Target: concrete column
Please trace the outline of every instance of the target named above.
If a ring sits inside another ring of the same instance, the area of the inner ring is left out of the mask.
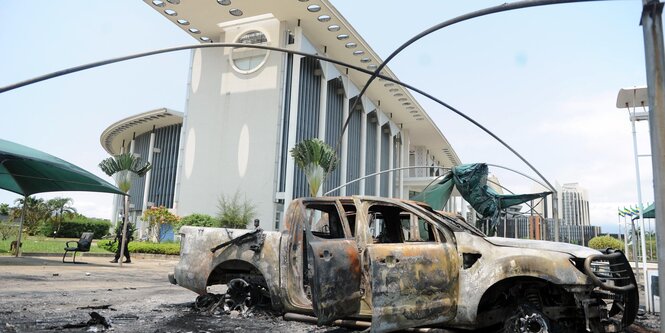
[[[321,81],[320,101],[319,108],[319,121],[318,138],[325,142],[326,131],[327,117],[327,91],[328,81],[322,73],[320,77]],[[330,144],[334,147],[335,143]]]
[[[360,127],[361,125],[360,144],[360,167],[359,176],[363,178],[366,174],[366,155],[367,133],[367,114],[363,113],[361,117],[361,122]],[[365,195],[365,179],[359,180],[359,195]]]
[[[376,132],[377,134],[375,139],[376,141],[376,153],[374,157],[376,162],[376,172],[381,171],[381,148],[382,150],[381,139],[382,135],[380,122],[378,118],[380,110],[377,110],[377,121],[375,125],[377,129]],[[375,180],[375,195],[380,196],[381,175],[374,176]]]
[[[392,170],[394,167],[394,162],[393,164],[394,156],[394,143],[395,143],[393,134],[392,136],[391,134],[389,141],[388,157],[389,161],[388,165],[388,169]],[[393,197],[393,188],[394,180],[393,178],[394,174],[393,172],[389,172],[388,175],[388,197]]]
[[[347,180],[348,146],[348,130],[342,133],[342,138],[340,152],[340,163],[338,167],[340,168],[340,184],[346,184]],[[343,100],[343,114],[342,119],[346,120],[349,115],[349,107],[348,98],[345,96]],[[346,187],[340,188],[340,195],[346,195]],[[354,111],[357,112],[362,112],[360,111]]]
[[[148,208],[148,198],[151,181],[152,169],[146,173],[145,178],[145,184],[143,196],[142,208],[142,212],[145,212]],[[152,165],[153,161],[154,147],[155,137],[154,128],[150,135],[149,144],[148,157],[147,161]],[[141,218],[141,225],[136,227],[139,231],[139,238],[143,238],[144,234],[147,230],[148,225]]]
[[[299,113],[298,106],[300,74],[301,69],[300,64],[303,57],[298,55],[293,55],[292,79],[291,100],[289,117],[288,140],[288,146],[287,151],[289,151],[296,145],[296,133],[298,114]],[[295,165],[292,158],[288,157],[286,165],[284,203],[284,207],[288,207],[293,198],[294,176],[294,171]],[[284,222],[284,216],[280,219]]]

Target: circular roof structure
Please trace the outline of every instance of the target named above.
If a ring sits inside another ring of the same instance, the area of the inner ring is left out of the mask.
[[[103,131],[100,138],[100,142],[102,146],[109,154],[114,155],[120,154],[122,148],[124,144],[129,144],[133,138],[139,135],[150,132],[155,129],[183,123],[183,113],[165,108],[158,109],[138,114],[121,120],[111,125]]]

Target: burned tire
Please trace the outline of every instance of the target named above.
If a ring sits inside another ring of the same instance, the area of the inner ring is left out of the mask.
[[[230,281],[227,285],[228,287],[225,300],[223,301],[224,311],[228,313],[231,311],[237,311],[242,314],[246,313],[252,305],[251,285],[243,279],[237,278]]]
[[[523,304],[517,307],[512,316],[508,318],[504,325],[504,333],[551,333],[556,332],[550,320],[541,312],[529,305]]]

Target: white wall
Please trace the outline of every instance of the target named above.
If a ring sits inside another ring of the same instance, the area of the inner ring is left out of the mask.
[[[190,92],[186,107],[186,119],[183,133],[184,155],[180,176],[180,187],[178,197],[177,214],[181,216],[197,213],[216,215],[218,198],[223,194],[228,197],[234,195],[236,191],[250,199],[257,208],[257,218],[261,219],[261,227],[269,230],[273,229],[274,212],[276,141],[279,132],[281,68],[284,59],[282,53],[270,52],[267,62],[256,72],[248,74],[237,73],[230,65],[230,49],[207,49],[193,51]],[[269,45],[281,45],[280,23],[274,19],[251,23],[251,30],[246,26],[227,27],[221,34],[221,41],[234,42],[238,36],[246,32],[257,28],[268,36]]]

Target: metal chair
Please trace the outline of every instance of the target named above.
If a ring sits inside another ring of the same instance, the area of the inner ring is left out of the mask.
[[[93,232],[84,232],[78,241],[70,241],[66,242],[65,249],[64,247],[65,252],[62,260],[64,264],[67,253],[73,251],[73,259],[72,263],[78,263],[75,261],[76,253],[79,252],[89,252],[92,242],[94,234]],[[70,246],[69,243],[76,243],[76,246]]]

